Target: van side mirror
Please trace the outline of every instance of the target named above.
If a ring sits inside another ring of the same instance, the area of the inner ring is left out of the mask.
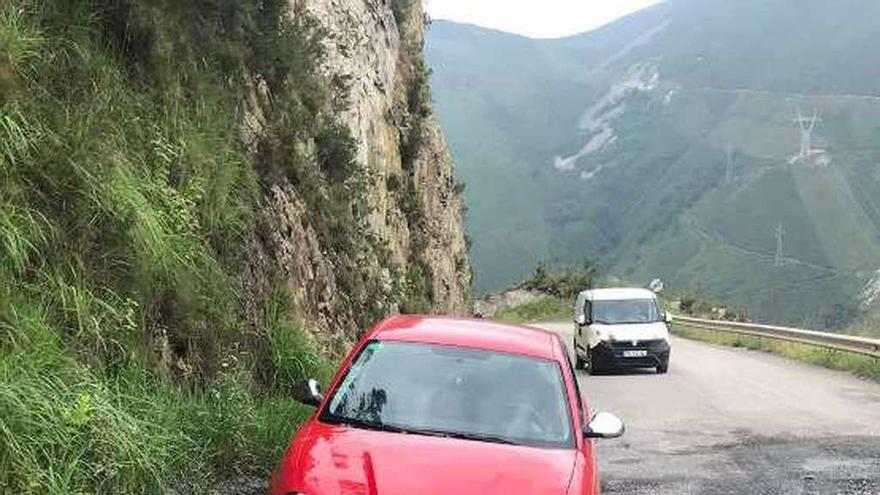
[[[584,437],[589,438],[610,439],[617,438],[623,435],[625,428],[623,421],[616,416],[606,412],[600,412],[593,417],[584,432]]]
[[[575,319],[575,323],[581,326],[583,326],[587,324],[587,320],[586,315],[582,314],[579,314]]]
[[[674,317],[673,316],[670,312],[664,312],[664,319],[665,323],[669,324],[673,322]]]
[[[293,394],[293,398],[298,402],[305,405],[315,407],[319,407],[323,401],[324,397],[320,383],[314,379],[310,379],[299,383],[294,387]]]

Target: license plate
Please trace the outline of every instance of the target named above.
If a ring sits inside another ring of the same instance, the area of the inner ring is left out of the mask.
[[[628,358],[632,358],[647,357],[647,350],[624,350],[623,353],[623,357]]]

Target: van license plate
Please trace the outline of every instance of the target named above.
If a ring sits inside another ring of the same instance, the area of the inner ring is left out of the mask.
[[[648,353],[647,354],[647,350],[625,350],[627,351],[623,351],[623,357],[628,358],[632,358],[647,357]]]

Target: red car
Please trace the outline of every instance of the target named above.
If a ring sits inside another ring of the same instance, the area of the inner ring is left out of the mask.
[[[305,382],[295,395],[299,401],[318,408],[294,437],[271,482],[270,495],[451,495],[598,495],[599,485],[592,438],[615,438],[623,433],[623,423],[611,414],[601,413],[588,420],[589,409],[583,400],[563,341],[555,334],[536,329],[472,320],[401,316],[381,322],[361,340],[338,372],[325,398],[316,380]]]

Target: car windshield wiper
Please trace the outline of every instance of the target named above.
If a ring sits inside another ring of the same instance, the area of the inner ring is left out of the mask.
[[[612,322],[600,320],[596,320],[595,323],[607,325],[627,325],[644,324],[648,324],[657,323],[661,320],[647,321],[616,321]]]
[[[387,432],[416,435],[469,440],[511,445],[520,445],[519,443],[500,436],[487,434],[462,432],[417,428],[413,428],[361,420],[336,416],[331,416],[325,420],[332,424],[344,425],[364,429]]]
[[[410,434],[430,436],[446,438],[469,440],[503,444],[512,445],[520,445],[519,443],[497,435],[486,434],[443,430],[418,428],[406,428],[400,427],[401,432]]]
[[[375,422],[333,415],[324,418],[325,422],[332,424],[349,426],[362,429],[399,433],[407,433],[405,429],[391,425],[386,424],[379,422]]]
[[[512,445],[520,445],[519,443],[503,437],[495,435],[478,433],[459,432],[429,431],[430,434],[438,436],[444,436],[450,438],[476,441]]]

